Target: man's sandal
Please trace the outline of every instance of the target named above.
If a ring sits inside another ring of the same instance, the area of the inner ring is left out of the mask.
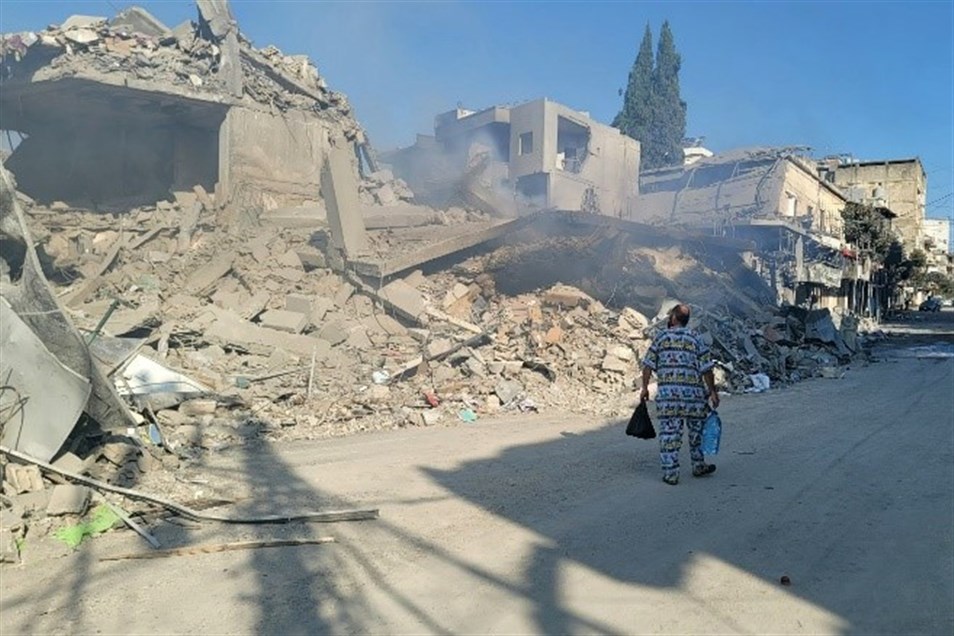
[[[710,475],[716,471],[716,465],[712,464],[706,464],[701,467],[697,468],[693,468],[692,473],[693,477],[704,477]]]

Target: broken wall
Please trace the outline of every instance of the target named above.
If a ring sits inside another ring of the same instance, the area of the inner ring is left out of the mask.
[[[813,175],[808,173],[792,161],[787,161],[782,165],[781,178],[784,184],[778,193],[779,197],[777,209],[779,216],[793,219],[798,218],[810,219],[810,228],[815,232],[836,238],[841,242],[844,236],[844,222],[840,212],[844,209],[846,200]]]
[[[924,230],[923,226],[927,184],[927,178],[919,160],[914,159],[909,161],[899,161],[879,163],[851,164],[837,167],[835,171],[835,184],[844,188],[855,186],[863,188],[866,199],[874,199],[876,192],[884,197],[883,205],[898,215],[894,222],[894,227],[901,235],[905,250],[909,253],[922,245]]]
[[[20,85],[13,91],[7,84],[0,102],[0,128],[22,132],[24,138],[4,164],[16,175],[20,190],[43,204],[63,201],[74,207],[99,210],[124,209],[169,198],[171,191],[189,189],[198,184],[211,191],[218,179],[218,127],[226,113],[224,105],[136,90],[77,79],[55,81],[56,92],[34,85]]]
[[[328,137],[330,130],[328,122],[292,111],[279,116],[243,107],[235,107],[229,110],[221,129],[219,151],[221,188],[230,193],[233,203],[263,210],[296,205],[318,198],[321,171],[329,146]]]

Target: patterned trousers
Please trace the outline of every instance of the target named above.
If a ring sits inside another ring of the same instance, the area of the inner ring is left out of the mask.
[[[691,461],[694,468],[701,467],[704,463],[704,456],[701,450],[703,418],[661,418],[659,422],[660,429],[659,433],[660,453],[661,464],[664,477],[679,477],[679,451],[682,445],[683,426],[687,427]]]

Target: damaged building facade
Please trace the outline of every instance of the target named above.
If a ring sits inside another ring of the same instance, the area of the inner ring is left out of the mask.
[[[748,256],[749,263],[776,292],[778,301],[796,305],[809,305],[873,313],[880,306],[879,291],[872,281],[872,263],[845,243],[842,212],[848,199],[841,189],[819,177],[814,164],[799,155],[795,149],[770,149],[736,151],[700,159],[692,164],[646,172],[641,175],[640,200],[632,219],[642,222],[690,227],[716,235],[750,239],[759,247]]]
[[[895,214],[894,226],[907,255],[918,249],[925,250],[925,238],[924,225],[926,205],[927,176],[918,157],[892,160],[870,161],[861,161],[838,159],[819,162],[819,172],[824,180],[835,185],[844,191],[848,200],[889,209]]]
[[[436,116],[433,136],[419,135],[416,145],[381,155],[382,159],[393,166],[395,174],[405,180],[420,199],[436,205],[446,205],[457,197],[480,207],[506,211],[550,209],[596,212],[620,218],[631,215],[638,195],[639,143],[615,129],[595,121],[585,114],[545,98],[510,107],[497,106],[476,112],[459,108]]]
[[[237,210],[265,210],[317,199],[323,160],[336,137],[352,142],[364,139],[345,97],[328,89],[307,56],[286,56],[273,46],[258,51],[240,36],[227,4],[201,1],[196,21],[187,21],[171,29],[140,8],[127,9],[111,19],[78,15],[46,31],[4,35],[0,88],[0,129],[5,131],[13,152],[4,164],[15,174],[20,191],[43,204],[61,202],[72,208],[119,212],[172,197],[172,193],[200,187],[221,202],[227,201]]]

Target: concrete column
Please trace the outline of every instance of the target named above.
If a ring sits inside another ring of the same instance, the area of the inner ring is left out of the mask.
[[[218,186],[216,189],[216,204],[221,205],[223,201],[227,201],[231,199],[231,168],[232,163],[231,152],[233,109],[229,109],[219,128],[218,139]]]
[[[359,204],[358,185],[352,159],[354,155],[348,142],[343,137],[332,141],[321,175],[321,193],[327,209],[327,216],[333,244],[344,253],[346,258],[352,258],[366,252],[367,246],[366,232]]]

